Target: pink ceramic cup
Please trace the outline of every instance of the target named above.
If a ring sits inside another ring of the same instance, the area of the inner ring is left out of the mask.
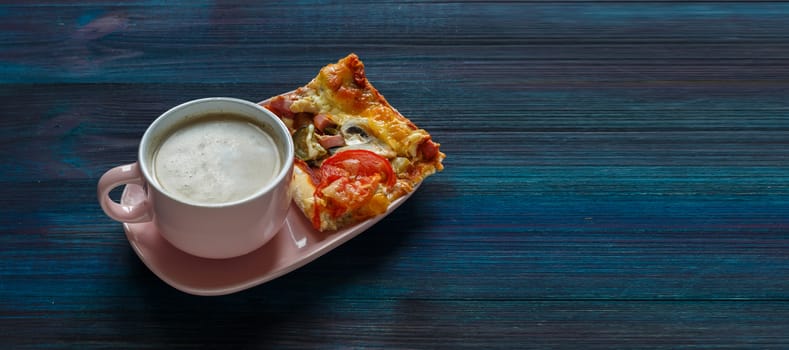
[[[195,256],[218,259],[237,257],[253,251],[262,246],[276,234],[284,222],[291,202],[289,187],[293,168],[294,148],[290,133],[279,118],[264,108],[251,102],[232,98],[216,97],[186,102],[167,111],[154,121],[144,134],[140,143],[137,162],[116,167],[106,172],[99,181],[97,190],[99,203],[106,214],[113,219],[121,222],[130,223],[153,221],[164,238],[177,248]],[[189,120],[209,113],[230,113],[244,116],[252,120],[273,139],[279,153],[281,167],[271,181],[247,197],[233,202],[214,204],[196,204],[179,199],[166,191],[152,174],[153,158],[159,144],[169,134]],[[140,185],[145,188],[147,199],[136,205],[121,205],[108,197],[111,190],[126,183]]]

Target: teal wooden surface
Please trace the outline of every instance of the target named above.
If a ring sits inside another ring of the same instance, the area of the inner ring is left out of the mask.
[[[291,4],[240,1],[4,2],[0,5],[0,320],[1,348],[620,348],[789,348],[789,30],[789,2],[526,1],[522,2],[298,2]],[[404,114],[432,133],[447,155],[445,171],[429,179],[406,204],[363,235],[301,269],[269,283],[233,295],[207,298],[183,294],[154,277],[131,250],[120,225],[103,215],[94,198],[97,178],[111,166],[134,161],[138,140],[154,117],[186,99],[223,95],[258,101],[307,83],[321,66],[354,51],[364,60],[370,80]]]

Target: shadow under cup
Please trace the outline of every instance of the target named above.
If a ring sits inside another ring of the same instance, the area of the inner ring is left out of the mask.
[[[251,102],[229,98],[208,98],[187,102],[171,109],[155,120],[144,134],[139,148],[138,163],[145,183],[153,221],[165,239],[178,248],[190,254],[207,258],[230,258],[246,254],[259,248],[276,234],[284,222],[291,202],[290,185],[293,163],[293,144],[289,131],[278,117],[264,108]],[[229,114],[255,125],[272,139],[279,157],[279,168],[269,182],[243,198],[226,202],[209,203],[192,201],[164,187],[154,174],[154,158],[159,147],[174,132],[194,123],[199,123],[207,115]]]

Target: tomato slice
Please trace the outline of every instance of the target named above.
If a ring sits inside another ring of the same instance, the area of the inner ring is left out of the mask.
[[[332,182],[324,188],[320,193],[327,202],[327,206],[332,217],[339,217],[349,210],[355,209],[360,207],[367,203],[373,196],[380,182],[380,176],[375,175],[368,177],[353,178],[342,177]]]
[[[373,152],[367,150],[357,149],[355,150],[349,150],[337,153],[325,160],[321,166],[319,171],[321,179],[321,184],[330,183],[341,177],[369,177],[377,174],[381,176],[385,184],[390,187],[395,185],[397,179],[389,161],[385,158]]]
[[[375,193],[380,183],[390,187],[394,186],[397,180],[390,163],[386,158],[367,150],[348,150],[335,154],[324,161],[316,174],[319,181],[315,191],[315,196],[324,200],[331,216],[336,218],[351,210],[358,208],[369,202]],[[313,226],[320,227],[320,215],[317,208],[313,216]]]

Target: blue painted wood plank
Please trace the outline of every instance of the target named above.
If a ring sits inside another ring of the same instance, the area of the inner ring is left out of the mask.
[[[60,3],[39,1],[0,4],[0,259],[0,348],[188,348],[199,347],[310,348],[546,348],[783,348],[789,346],[789,98],[789,5],[781,2],[668,1],[380,2],[265,4],[257,2],[153,1]],[[371,230],[302,269],[257,288],[220,298],[198,298],[173,290],[150,273],[129,248],[120,225],[105,217],[95,201],[95,181],[109,167],[134,160],[137,144],[148,123],[169,107],[193,98],[222,95],[257,101],[308,82],[320,67],[353,51],[363,57],[371,80],[395,107],[433,135],[447,155],[445,171],[427,180],[410,201]]]

